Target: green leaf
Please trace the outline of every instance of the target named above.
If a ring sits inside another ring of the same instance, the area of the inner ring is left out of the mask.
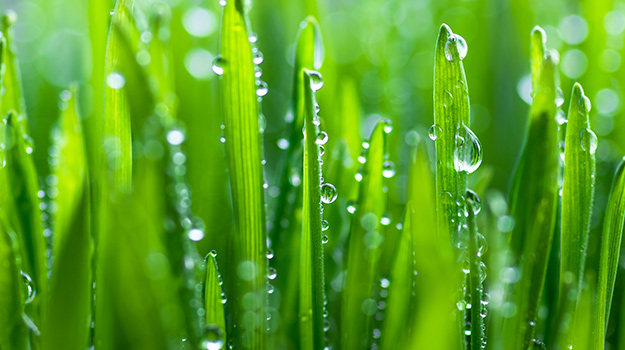
[[[596,297],[593,316],[593,326],[591,338],[591,344],[593,344],[593,349],[604,349],[605,337],[613,296],[614,288],[620,253],[622,237],[625,221],[625,159],[623,159],[616,170],[609,197],[604,218],[603,230],[601,238],[600,257],[598,273]]]
[[[228,2],[224,9],[221,37],[221,57],[223,72],[221,79],[221,89],[226,153],[230,178],[236,232],[231,238],[230,246],[233,250],[232,263],[237,272],[232,289],[234,296],[232,302],[234,327],[231,333],[234,348],[266,349],[266,334],[265,330],[267,301],[266,258],[266,234],[262,144],[262,137],[259,127],[259,118],[260,114],[254,70],[252,49],[248,37],[248,20],[242,0],[234,0]],[[254,311],[248,310],[249,305],[243,302],[247,299],[254,300]]]
[[[221,284],[221,278],[219,274],[215,257],[216,253],[210,252],[206,258],[206,274],[204,294],[204,304],[206,313],[205,318],[208,331],[207,337],[213,337],[207,340],[213,345],[221,344],[223,347],[226,337],[226,327],[222,291]]]
[[[325,298],[324,287],[324,261],[323,256],[321,202],[321,188],[331,184],[324,184],[320,186],[321,175],[320,154],[318,142],[319,129],[314,120],[318,117],[315,111],[315,101],[313,85],[314,79],[318,79],[319,73],[304,70],[303,87],[309,87],[304,92],[305,101],[304,128],[303,184],[302,234],[301,239],[300,270],[299,276],[300,286],[299,292],[300,338],[300,349],[319,349],[324,347],[324,302]]]
[[[58,195],[55,199],[57,206],[55,221],[54,260],[50,285],[49,302],[44,319],[44,330],[42,342],[43,349],[83,349],[87,346],[90,333],[90,326],[92,285],[91,266],[93,248],[90,227],[90,209],[89,188],[85,142],[77,104],[77,86],[73,86],[70,97],[61,115],[60,126],[54,145],[58,153],[55,163],[54,175],[58,178]]]
[[[469,274],[470,302],[472,306],[470,313],[470,349],[475,350],[481,350],[486,343],[484,318],[486,314],[486,308],[483,303],[484,299],[484,287],[483,282],[486,277],[485,272],[485,268],[481,260],[482,253],[481,252],[484,238],[478,231],[476,216],[480,209],[480,201],[476,194],[471,191],[467,191],[466,200],[466,209],[468,216],[467,223],[468,221],[469,241],[468,247],[469,261]]]
[[[21,80],[21,76],[17,59],[17,53],[13,35],[13,27],[17,20],[17,14],[10,10],[3,14],[0,20],[0,29],[6,41],[3,47],[4,51],[1,62],[4,66],[5,73],[3,81],[4,91],[0,103],[0,115],[5,116],[11,111],[15,112],[23,128],[25,133],[28,133],[28,124],[26,116],[26,107],[24,99]]]
[[[380,245],[383,238],[380,225],[380,221],[386,210],[385,178],[383,176],[383,170],[386,157],[386,136],[390,121],[382,120],[375,125],[370,138],[367,142],[366,161],[362,169],[360,186],[356,212],[353,216],[347,246],[347,272],[343,294],[341,322],[341,348],[348,349],[355,349],[371,346],[371,340],[373,316],[377,310],[377,304],[373,294],[377,279],[377,264],[380,252]]]
[[[535,92],[530,114],[530,127],[521,158],[516,171],[510,198],[510,212],[516,224],[509,237],[511,254],[508,266],[520,269],[521,278],[519,282],[510,286],[509,300],[516,308],[514,315],[504,321],[504,345],[506,349],[527,349],[533,336],[540,298],[543,287],[554,230],[558,191],[557,179],[559,167],[557,138],[556,109],[556,84],[557,58],[550,52],[545,59],[534,57],[544,61],[538,88]]]
[[[573,343],[575,334],[575,328],[571,321],[577,319],[577,306],[582,287],[582,282],[586,256],[595,183],[595,151],[597,144],[597,138],[591,130],[588,115],[590,104],[580,85],[576,83],[573,88],[569,110],[564,157],[564,179],[562,191],[562,209],[560,251],[560,274],[558,316],[556,322],[561,326],[556,330],[559,346],[564,349]]]
[[[28,330],[22,316],[24,312],[24,295],[25,287],[24,278],[20,275],[21,267],[20,251],[17,238],[7,225],[5,215],[0,213],[0,265],[4,267],[0,271],[0,281],[3,291],[0,295],[0,348],[5,349],[26,350],[30,349],[28,338]]]

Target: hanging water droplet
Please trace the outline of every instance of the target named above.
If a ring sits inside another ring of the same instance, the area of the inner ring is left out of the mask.
[[[482,283],[486,279],[487,275],[487,271],[486,266],[484,262],[480,262],[478,269],[479,269],[479,275]]]
[[[32,302],[35,297],[36,293],[36,292],[33,281],[29,275],[22,271],[20,271],[20,273],[24,281],[26,294],[25,295],[26,299],[25,300],[25,304],[28,304]]]
[[[455,46],[458,53],[460,61],[466,57],[468,51],[468,47],[464,38],[457,34],[451,33],[448,38],[445,44],[444,50],[445,56],[448,61],[453,62],[454,58],[453,51]]]
[[[320,117],[318,115],[314,115],[313,118],[313,124],[316,126],[320,126],[321,122],[320,121]]]
[[[108,75],[106,81],[108,86],[113,89],[120,89],[124,87],[126,82],[124,75],[118,72],[113,72]]]
[[[323,145],[327,143],[328,141],[328,136],[326,132],[324,131],[320,131],[317,136],[316,143],[319,145]]]
[[[262,70],[259,66],[255,66],[254,69],[254,76],[257,78],[261,78],[262,74],[263,74]]]
[[[446,89],[443,95],[443,106],[447,108],[452,106],[453,104],[453,95],[448,91]]]
[[[319,113],[320,111],[320,107],[318,103],[316,101],[314,104],[314,109],[315,113]]]
[[[322,243],[324,244],[328,243],[329,239],[327,235],[322,235]]]
[[[583,95],[584,96],[581,96],[578,102],[578,109],[579,113],[588,114],[591,110],[591,103],[587,96]]]
[[[369,149],[370,145],[368,141],[363,141],[362,143],[362,147],[365,149]]]
[[[323,231],[327,231],[329,228],[329,224],[327,220],[322,220],[321,225],[321,230]]]
[[[559,107],[563,105],[564,101],[564,99],[562,91],[560,88],[557,88],[556,91],[555,103],[557,107]]]
[[[480,165],[482,161],[482,151],[480,142],[476,135],[466,126],[461,126],[456,133],[456,145],[454,151],[454,165],[457,172],[464,171],[470,174],[474,172]]]
[[[272,266],[271,265],[268,269],[268,279],[273,280],[277,277],[277,273],[276,269]]]
[[[590,154],[594,154],[596,152],[597,144],[597,137],[593,131],[589,129],[585,129],[580,132],[580,144],[583,150],[586,151],[590,152]]]
[[[365,164],[366,162],[366,156],[368,152],[367,149],[363,149],[358,157],[358,162],[361,164]]]
[[[257,50],[254,53],[253,59],[253,63],[257,65],[259,65],[264,61],[264,57],[261,51]]]
[[[392,122],[388,119],[384,119],[383,122],[385,123],[384,128],[384,132],[387,134],[391,133],[393,129],[393,127]]]
[[[273,259],[274,255],[274,253],[272,249],[270,248],[268,248],[266,252],[266,258],[270,260]]]
[[[224,343],[223,334],[220,328],[215,324],[207,324],[205,328],[204,337],[202,344],[202,349],[209,350],[217,350],[222,349]]]
[[[488,249],[488,245],[485,237],[481,233],[477,233],[478,248],[478,252],[477,253],[478,257],[482,257],[486,252]]]
[[[335,186],[329,183],[324,183],[321,187],[321,201],[326,204],[328,204],[332,203],[336,200],[337,196],[337,192]]]
[[[219,5],[223,7],[225,7],[227,3],[227,1],[225,0],[219,0]]]
[[[323,324],[324,322],[324,332],[328,332],[330,328],[330,323],[328,319],[324,319]]]
[[[319,72],[315,71],[309,71],[310,76],[311,80],[311,88],[313,91],[317,91],[321,89],[323,86],[323,80],[322,76]]]
[[[217,251],[215,250],[211,250],[209,253],[211,256],[216,257],[217,255]]]
[[[559,109],[556,115],[556,120],[558,124],[558,125],[562,125],[567,122],[567,118],[565,112]]]
[[[354,177],[357,182],[361,182],[363,178],[363,169],[364,168],[360,167]]]
[[[436,141],[438,135],[442,133],[442,129],[438,124],[434,124],[429,128],[428,133],[429,138],[433,141]]]
[[[466,193],[466,200],[470,202],[473,208],[473,214],[476,215],[481,211],[481,204],[479,196],[472,190],[467,188]]]
[[[393,162],[389,161],[384,161],[383,167],[383,171],[382,173],[384,178],[392,178],[395,174],[396,173],[395,169],[395,165]]]
[[[248,35],[248,39],[250,43],[256,43],[258,39],[257,35],[255,33],[251,32]]]
[[[325,149],[323,145],[319,145],[319,156],[323,156],[325,153]]]
[[[223,60],[221,55],[216,55],[212,63],[212,71],[216,74],[220,76],[222,75],[224,71],[223,66]]]
[[[268,92],[268,88],[267,83],[261,80],[257,80],[256,83],[258,87],[256,91],[256,93],[258,97],[262,97],[266,96]]]
[[[353,214],[356,212],[356,202],[353,200],[351,200],[347,202],[347,208],[346,208],[348,213]]]

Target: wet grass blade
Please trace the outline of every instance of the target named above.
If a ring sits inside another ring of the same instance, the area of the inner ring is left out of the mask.
[[[516,171],[510,198],[510,212],[515,221],[515,225],[509,237],[511,251],[509,266],[520,269],[521,280],[510,288],[511,303],[515,308],[514,316],[504,320],[504,345],[506,349],[524,349],[530,346],[534,330],[540,297],[543,288],[554,229],[558,190],[558,156],[556,110],[556,78],[557,58],[552,54],[548,53],[546,58],[532,57],[544,61],[537,90],[535,92],[530,114],[530,126],[522,156]],[[532,40],[543,46],[540,30],[534,29]]]
[[[386,138],[389,122],[383,120],[378,122],[373,130],[369,141],[363,144],[368,145],[365,157],[366,161],[362,169],[359,195],[356,207],[356,212],[353,217],[347,245],[347,272],[343,294],[341,322],[341,349],[357,349],[371,346],[372,324],[373,315],[377,312],[377,303],[373,295],[374,287],[377,283],[377,263],[380,251],[379,247],[383,239],[380,226],[380,221],[386,210],[385,180],[383,174],[384,165],[386,154]]]
[[[468,247],[469,261],[469,288],[471,308],[470,313],[470,350],[482,350],[486,344],[485,327],[484,319],[486,314],[486,308],[483,303],[484,299],[484,287],[483,282],[486,277],[484,265],[481,260],[484,238],[478,231],[476,214],[480,211],[480,204],[479,199],[475,193],[471,191],[467,191],[466,202],[466,209],[468,216],[467,223],[468,221],[469,241]]]
[[[219,348],[224,345],[226,337],[226,328],[224,308],[224,298],[221,286],[222,282],[218,271],[215,253],[211,252],[206,256],[206,276],[204,288],[204,305],[206,313],[205,319],[207,327],[207,335],[209,344],[217,348]]]
[[[266,332],[267,278],[265,205],[263,184],[262,151],[262,137],[259,127],[259,105],[255,78],[252,48],[248,38],[248,20],[245,5],[242,0],[232,0],[225,5],[221,32],[221,59],[223,71],[221,78],[221,87],[226,155],[228,164],[234,212],[235,234],[231,237],[232,263],[237,272],[233,286],[234,297],[232,301],[233,321],[236,326],[231,333],[234,347],[239,348],[262,349],[266,348]],[[244,301],[246,295],[256,301],[251,311]]]
[[[300,283],[299,303],[300,331],[300,349],[319,349],[324,347],[324,302],[325,298],[324,285],[324,264],[322,234],[322,193],[322,187],[331,192],[332,202],[337,194],[331,184],[320,185],[321,177],[320,153],[318,141],[319,129],[314,119],[318,118],[315,111],[314,79],[319,79],[319,73],[306,70],[304,72],[303,87],[310,87],[304,91],[304,145],[303,168],[303,197],[301,246],[299,279]],[[326,199],[326,203],[330,201]]]
[[[604,348],[606,330],[611,307],[621,246],[621,243],[625,220],[625,160],[622,160],[616,171],[612,185],[604,219],[603,230],[600,250],[601,254],[600,258],[597,282],[596,300],[595,300],[591,341],[593,348],[598,350]]]
[[[595,185],[595,151],[597,144],[596,136],[590,129],[588,114],[590,107],[590,103],[579,84],[574,84],[568,116],[568,124],[566,132],[564,179],[562,193],[562,209],[560,251],[560,274],[558,316],[555,323],[560,326],[556,330],[556,338],[560,348],[565,348],[573,344],[575,331],[573,321],[577,319],[577,306],[582,287],[588,240],[589,229]]]
[[[17,237],[9,228],[6,223],[6,219],[3,213],[0,217],[0,264],[3,268],[0,272],[0,281],[3,291],[0,295],[0,348],[5,349],[26,350],[30,349],[28,338],[28,330],[22,316],[24,312],[25,290],[24,280],[20,273],[21,269],[21,260]]]
[[[90,227],[90,201],[85,141],[77,104],[77,86],[73,86],[69,100],[64,97],[65,109],[61,115],[59,132],[54,141],[54,147],[57,151],[54,173],[58,180],[57,189],[59,194],[55,199],[57,206],[55,221],[54,259],[50,284],[49,302],[44,319],[44,330],[42,344],[42,349],[83,349],[87,346],[90,333],[91,302],[92,288],[91,264],[93,248]]]
[[[0,20],[0,30],[5,38],[6,44],[4,47],[4,52],[1,63],[4,65],[5,74],[3,80],[4,91],[0,103],[0,115],[5,116],[11,111],[15,112],[26,133],[28,133],[28,125],[26,115],[26,111],[21,80],[21,76],[17,59],[16,46],[14,42],[13,27],[17,20],[17,14],[10,10],[3,14]]]

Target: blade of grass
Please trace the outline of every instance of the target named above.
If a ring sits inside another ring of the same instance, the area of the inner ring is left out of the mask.
[[[515,221],[515,225],[509,237],[511,252],[509,266],[520,269],[521,280],[511,287],[511,294],[509,316],[504,322],[504,345],[506,349],[525,349],[530,346],[534,332],[538,306],[544,283],[547,265],[554,229],[558,190],[558,157],[556,113],[556,78],[557,58],[554,53],[549,53],[546,58],[532,57],[543,61],[538,88],[535,92],[530,114],[530,126],[522,156],[515,174],[515,178],[510,197],[510,212]],[[542,44],[538,29],[533,29],[533,40]]]
[[[17,14],[11,10],[3,14],[0,20],[0,30],[4,35],[6,42],[4,53],[1,63],[4,64],[5,71],[3,85],[5,88],[1,98],[0,109],[0,115],[5,116],[10,111],[14,111],[17,115],[18,119],[22,125],[25,133],[28,133],[28,124],[26,116],[26,108],[24,99],[20,72],[17,57],[16,46],[13,39],[13,27],[17,20]]]
[[[556,334],[557,342],[560,348],[565,348],[573,344],[576,331],[573,321],[577,319],[577,307],[582,287],[582,282],[586,256],[595,183],[595,152],[597,141],[595,134],[591,130],[588,115],[590,103],[581,86],[576,83],[573,88],[568,117],[568,124],[566,134],[564,177],[562,192],[562,210],[560,252],[560,275],[557,325]]]
[[[226,327],[223,301],[224,299],[221,286],[222,282],[217,268],[216,253],[212,252],[206,256],[206,274],[204,294],[204,304],[206,313],[205,318],[208,332],[207,336],[211,338],[206,340],[211,347],[206,347],[210,349],[223,347],[226,337]]]
[[[18,244],[18,239],[8,226],[4,214],[0,214],[0,266],[4,266],[0,272],[0,283],[3,291],[0,295],[0,348],[5,349],[26,350],[30,349],[28,338],[28,330],[22,316],[24,312],[24,295],[25,285],[23,277],[20,275],[21,267],[21,263],[20,250]]]
[[[469,281],[471,309],[470,314],[470,350],[479,350],[484,348],[486,344],[484,316],[485,318],[485,307],[482,302],[484,300],[484,287],[483,282],[486,276],[481,257],[483,248],[480,237],[481,235],[478,231],[476,215],[480,210],[480,201],[476,194],[471,191],[467,191],[466,202],[466,209],[468,216],[469,243],[468,250],[470,266],[469,271]]]
[[[71,95],[61,116],[59,133],[53,145],[58,153],[53,174],[58,178],[57,190],[59,195],[55,198],[57,209],[55,218],[54,259],[50,284],[49,302],[44,319],[42,342],[42,349],[83,349],[87,346],[90,333],[91,302],[92,280],[91,275],[92,243],[90,227],[90,206],[86,151],[82,126],[77,103],[77,86],[72,86]]]
[[[622,237],[625,221],[625,158],[619,165],[615,173],[604,219],[603,230],[601,238],[600,258],[597,282],[597,289],[593,317],[593,326],[591,338],[592,349],[604,349],[607,322],[610,312],[620,253]]]
[[[259,127],[259,105],[254,70],[252,49],[249,41],[247,11],[243,0],[233,0],[226,4],[223,15],[221,45],[221,57],[223,72],[221,83],[225,144],[231,187],[236,233],[231,237],[232,257],[237,273],[234,283],[233,314],[234,326],[231,336],[235,348],[266,349],[266,333],[267,279],[265,204],[263,184],[262,151],[262,137]],[[254,301],[250,308],[248,298]]]
[[[359,195],[356,212],[352,220],[351,229],[348,240],[347,259],[347,272],[343,294],[341,323],[341,349],[357,349],[371,346],[372,336],[372,316],[377,312],[377,301],[373,298],[374,286],[378,277],[376,268],[379,257],[379,246],[384,236],[379,232],[380,221],[386,210],[385,180],[383,174],[386,151],[386,131],[390,125],[388,121],[383,120],[378,122],[373,130],[369,141],[363,144],[368,145],[366,159],[361,176]]]

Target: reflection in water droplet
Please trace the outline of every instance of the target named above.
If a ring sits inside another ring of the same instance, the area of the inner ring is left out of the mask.
[[[321,230],[323,231],[327,231],[329,228],[329,224],[327,220],[322,220],[321,225]]]
[[[20,271],[20,273],[23,279],[25,286],[26,293],[25,295],[26,299],[25,300],[25,304],[28,304],[32,302],[36,294],[36,292],[33,281],[29,275],[22,271]]]
[[[117,72],[113,72],[108,75],[106,81],[108,86],[113,89],[120,89],[124,87],[126,82],[125,78],[121,73]]]
[[[224,343],[223,334],[220,328],[215,324],[207,324],[205,328],[204,336],[204,340],[202,342],[202,349],[209,350],[218,350],[223,348]]]
[[[268,92],[268,88],[267,83],[261,80],[257,80],[257,82],[256,82],[258,87],[256,91],[257,96],[260,97],[264,97]]]
[[[594,154],[596,152],[597,144],[597,137],[593,131],[589,129],[585,129],[580,132],[580,144],[583,150],[586,151],[590,152],[590,154]]]
[[[458,54],[460,60],[463,60],[466,56],[468,51],[468,47],[464,38],[457,34],[451,33],[447,40],[445,44],[444,51],[446,59],[451,62],[454,62],[454,54],[453,52],[455,47]]]
[[[324,183],[321,187],[321,201],[326,204],[328,204],[332,203],[336,200],[337,196],[337,192],[335,186],[329,183]]]
[[[221,55],[216,55],[212,63],[212,69],[214,73],[220,76],[224,73],[223,64],[223,60]]]
[[[315,71],[309,71],[309,72],[311,79],[311,87],[313,91],[317,91],[321,89],[323,86],[323,80],[322,76],[319,72]]]
[[[396,173],[395,169],[395,165],[393,162],[389,161],[385,161],[383,165],[383,177],[388,178],[392,178],[395,174]]]
[[[473,208],[473,214],[476,215],[481,211],[481,204],[479,196],[472,190],[467,188],[466,193],[466,200],[471,202],[471,204]]]
[[[435,141],[442,132],[442,128],[437,124],[434,124],[429,128],[428,133],[429,138],[433,141]]]
[[[270,266],[268,269],[268,279],[273,280],[277,277],[277,272],[275,268],[276,267]]]
[[[457,172],[464,171],[470,174],[471,173],[475,172],[482,162],[482,156],[483,156],[480,142],[476,135],[466,126],[461,126],[456,133],[456,145],[454,151],[454,165]]]
[[[322,235],[322,243],[324,244],[328,243],[329,239],[327,235]]]
[[[322,131],[318,133],[318,136],[316,142],[319,145],[323,145],[327,143],[328,141],[328,136],[326,132],[324,131]]]

